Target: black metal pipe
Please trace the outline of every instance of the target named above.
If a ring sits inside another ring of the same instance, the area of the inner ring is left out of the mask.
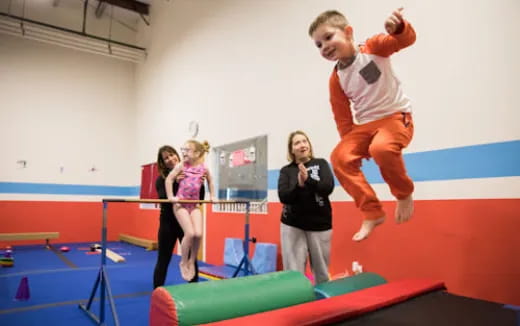
[[[95,11],[95,15],[97,18],[101,18],[104,12],[106,5],[106,3],[102,2],[98,2],[98,4]]]
[[[149,5],[145,3],[139,1],[131,0],[98,0],[102,2],[103,2],[123,8],[129,10],[136,12],[140,14],[149,15]]]
[[[84,4],[83,13],[83,25],[82,30],[83,34],[86,34],[86,17],[88,6],[88,0],[85,0]]]
[[[23,22],[26,22],[49,28],[55,29],[61,31],[71,33],[76,35],[83,36],[93,39],[123,46],[139,50],[146,51],[146,48],[141,47],[134,45],[118,41],[108,39],[94,35],[88,34],[66,28],[45,23],[13,15],[0,12],[0,16],[8,17],[12,18],[17,19]]]

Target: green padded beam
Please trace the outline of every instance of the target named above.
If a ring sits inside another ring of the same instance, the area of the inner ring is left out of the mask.
[[[193,325],[223,320],[294,305],[315,300],[314,290],[309,280],[302,273],[294,271],[277,272],[223,280],[159,287],[152,296],[150,319],[150,325],[166,320],[172,321],[176,320],[179,325]],[[168,307],[166,312],[163,307]]]
[[[315,293],[317,299],[322,299],[336,296],[352,292],[371,287],[387,283],[385,279],[378,275],[374,273],[369,273],[367,272],[327,282],[319,284],[315,286]]]

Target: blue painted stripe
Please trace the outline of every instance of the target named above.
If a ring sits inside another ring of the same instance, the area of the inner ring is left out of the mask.
[[[90,185],[53,184],[39,183],[26,183],[4,182],[0,182],[0,193],[21,194],[38,194],[61,195],[91,195],[98,196],[102,195],[113,196],[138,196],[140,192],[140,186],[112,186]]]
[[[501,177],[520,176],[520,141],[512,141],[470,146],[405,154],[404,158],[408,173],[414,181],[431,181]],[[362,169],[369,183],[384,183],[377,166],[372,160],[364,161]],[[268,170],[268,188],[276,191],[279,173],[279,170]]]
[[[520,176],[520,140],[470,146],[405,154],[404,157],[408,172],[414,181],[429,181],[501,177]],[[0,193],[21,194],[77,195],[112,196],[139,196],[140,186],[125,186],[76,185],[29,183],[0,182]],[[363,170],[369,182],[375,184],[384,182],[375,163],[371,160],[364,162]],[[277,190],[279,170],[268,170],[268,190]],[[264,193],[248,194],[246,195],[265,198]]]

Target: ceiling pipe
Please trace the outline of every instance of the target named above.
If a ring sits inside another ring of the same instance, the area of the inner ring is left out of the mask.
[[[86,34],[86,18],[88,6],[88,0],[85,0],[84,4],[83,13],[83,23],[82,30],[83,34]]]
[[[0,16],[2,16],[15,19],[21,22],[26,22],[45,27],[65,32],[86,37],[100,41],[109,42],[113,44],[117,44],[125,47],[143,51],[147,51],[145,48],[130,44],[93,35],[84,33],[66,28],[37,21],[13,15],[7,14],[0,12]]]
[[[105,2],[112,5],[136,12],[143,15],[149,15],[149,4],[134,0],[98,0],[101,2]]]
[[[95,10],[95,15],[97,19],[101,18],[106,8],[107,4],[104,2],[100,1],[97,6]]]

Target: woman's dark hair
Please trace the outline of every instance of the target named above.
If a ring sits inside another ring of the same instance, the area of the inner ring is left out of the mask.
[[[168,145],[163,145],[165,146],[160,147],[158,151],[157,160],[157,165],[158,171],[161,176],[165,177],[169,174],[169,170],[164,161],[162,157],[162,152],[167,152],[176,156],[179,160],[180,162],[180,157],[177,151],[172,147]]]

